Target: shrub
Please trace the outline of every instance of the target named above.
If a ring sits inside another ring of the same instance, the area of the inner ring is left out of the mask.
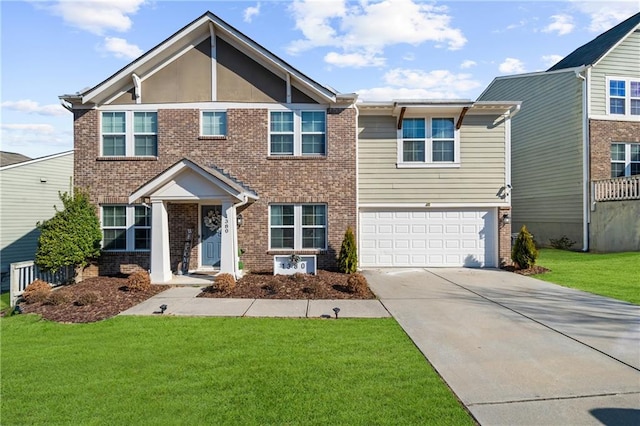
[[[512,260],[522,269],[528,269],[535,265],[538,253],[533,240],[533,236],[528,231],[525,225],[523,225],[520,231],[512,249]]]
[[[75,303],[78,306],[87,306],[95,303],[99,300],[99,296],[98,293],[94,292],[87,292],[79,295]]]
[[[357,271],[357,251],[355,237],[352,227],[348,227],[345,233],[338,258],[338,267],[341,272],[351,274]]]
[[[570,239],[565,235],[558,239],[550,239],[550,245],[554,248],[564,250],[568,250],[577,242]]]
[[[138,271],[129,275],[127,279],[127,287],[129,291],[147,291],[151,288],[151,284],[150,277],[148,273],[144,271]]]
[[[358,273],[354,273],[349,276],[347,283],[347,289],[352,293],[365,293],[368,288],[368,284],[366,278],[362,274]]]
[[[227,273],[223,273],[216,276],[215,280],[215,284],[217,289],[222,292],[228,292],[234,289],[236,284],[236,281],[233,275]]]
[[[44,303],[48,305],[52,305],[56,306],[64,304],[70,302],[71,298],[68,292],[60,290],[61,291],[52,291],[50,295],[49,295]]]
[[[26,287],[22,295],[25,302],[29,304],[34,303],[43,302],[47,299],[50,294],[52,290],[50,284],[40,279],[36,279]]]

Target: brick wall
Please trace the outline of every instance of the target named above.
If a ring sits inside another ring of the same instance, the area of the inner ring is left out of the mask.
[[[512,265],[511,256],[511,223],[505,225],[502,221],[502,217],[506,214],[511,215],[511,208],[501,207],[498,210],[498,227],[499,233],[498,246],[499,266]]]
[[[611,179],[610,147],[612,142],[640,142],[640,122],[611,121],[597,120],[589,120],[590,142],[590,170],[591,180]]]
[[[318,254],[319,268],[335,267],[335,256],[339,249],[346,226],[356,226],[355,147],[355,109],[329,109],[327,115],[327,156],[322,158],[268,157],[268,109],[230,109],[227,113],[228,137],[221,139],[199,138],[199,111],[195,109],[163,109],[158,111],[158,159],[125,158],[113,159],[99,158],[100,136],[98,114],[97,110],[75,111],[74,117],[75,149],[75,184],[89,189],[92,202],[96,204],[126,203],[129,195],[140,186],[178,161],[185,157],[204,165],[215,165],[256,191],[260,199],[243,210],[244,224],[239,231],[239,246],[247,250],[243,260],[247,268],[252,270],[271,269],[273,252],[268,252],[268,203],[326,203],[328,207],[328,251]],[[169,210],[171,258],[171,265],[174,271],[181,256],[187,224],[197,220],[197,205],[170,205]],[[114,271],[119,255],[126,263],[132,259],[128,254],[120,255],[114,253],[104,257],[111,265],[103,270]],[[136,254],[140,268],[148,269],[148,254]],[[197,263],[198,250],[194,247],[191,266]]]

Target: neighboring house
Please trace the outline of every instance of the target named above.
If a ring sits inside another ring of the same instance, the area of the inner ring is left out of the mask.
[[[512,137],[513,224],[517,229],[525,223],[538,242],[547,245],[550,240],[565,236],[577,242],[582,250],[607,251],[640,250],[640,13],[633,16],[579,48],[546,71],[496,78],[478,99],[482,101],[491,101],[516,99],[522,101],[522,112],[513,120]]]
[[[360,267],[412,266],[421,267],[496,267],[510,263],[510,151],[510,121],[520,108],[519,102],[417,101],[358,103],[359,115],[358,161],[359,238]]]
[[[35,223],[51,218],[55,213],[54,206],[62,207],[58,192],[69,192],[72,187],[73,165],[73,150],[52,155],[34,159],[13,153],[1,152],[2,165],[0,169],[0,257],[3,289],[9,284],[10,263],[34,260],[39,234]]]

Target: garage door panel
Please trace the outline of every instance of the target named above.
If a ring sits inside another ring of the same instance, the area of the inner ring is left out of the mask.
[[[391,210],[362,212],[360,216],[361,226],[361,239],[360,258],[362,267],[383,266],[402,266],[421,267],[440,266],[444,267],[463,266],[496,266],[497,224],[496,209],[475,210],[471,209],[443,210]]]

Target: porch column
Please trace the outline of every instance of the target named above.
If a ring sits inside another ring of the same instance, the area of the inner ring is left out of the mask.
[[[151,243],[150,276],[152,283],[165,283],[171,280],[172,276],[170,265],[168,215],[166,207],[163,201],[159,200],[153,200],[152,204]]]
[[[223,202],[222,207],[221,247],[221,255],[220,272],[235,275],[235,270],[234,263],[237,255],[234,252],[234,240],[236,231],[235,218],[235,210],[233,204],[230,202]]]

